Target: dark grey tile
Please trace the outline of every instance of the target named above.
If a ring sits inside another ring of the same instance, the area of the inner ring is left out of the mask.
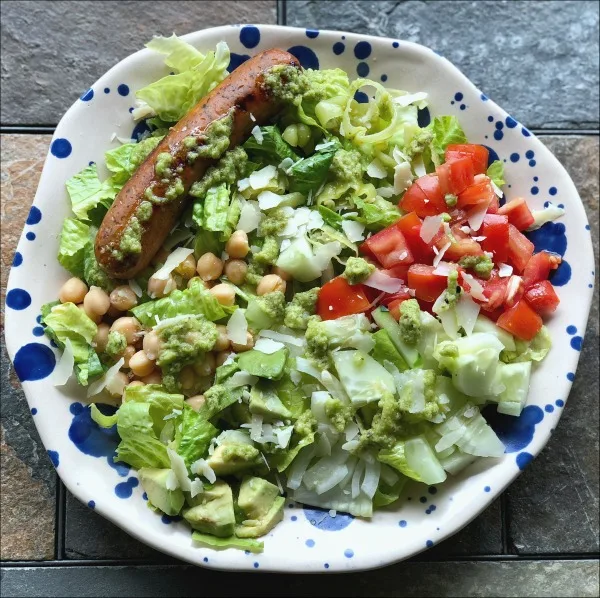
[[[598,374],[599,368],[598,349],[598,298],[596,294],[589,320],[577,373],[565,411],[549,444],[523,474],[507,491],[509,542],[512,551],[525,554],[580,552],[597,552],[599,545],[599,443]],[[598,137],[544,136],[540,139],[550,148],[569,171],[578,189],[590,220],[597,263],[598,259],[598,198],[599,192]]]
[[[165,567],[159,566],[125,567],[68,567],[8,568],[2,570],[3,596],[78,596],[234,596],[322,596],[330,598],[340,596],[405,597],[489,596],[519,597],[523,596],[584,597],[598,595],[598,560],[571,560],[533,562],[527,561],[417,563],[402,563],[371,572],[350,573],[343,576],[279,575],[261,575],[220,573],[187,566]]]
[[[276,23],[276,0],[218,1],[183,1],[179,2],[159,1],[144,5],[136,1],[66,1],[42,2],[16,1],[2,1],[1,41],[2,45],[2,97],[1,120],[3,124],[56,124],[69,106],[101,75],[120,60],[139,49],[155,35],[183,34],[209,27],[243,22]]]
[[[303,1],[287,2],[287,25],[339,30],[384,36],[424,44],[446,57],[457,66],[484,92],[519,120],[531,128],[548,127],[598,128],[599,116],[598,66],[599,62],[598,39],[599,3],[592,1],[510,1],[469,2],[465,1],[428,2],[418,1]]]
[[[84,505],[67,492],[66,505],[65,530],[65,556],[69,559],[101,559],[118,560],[122,559],[141,560],[159,560],[163,562],[171,560],[166,556],[161,554],[135,539],[119,528]]]

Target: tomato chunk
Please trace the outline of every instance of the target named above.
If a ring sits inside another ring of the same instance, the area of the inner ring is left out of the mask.
[[[407,287],[406,289],[402,289],[398,292],[388,296],[381,300],[381,304],[387,307],[393,317],[398,321],[400,317],[400,306],[402,302],[412,298],[411,294],[409,292]]]
[[[524,287],[527,289],[536,283],[547,280],[551,270],[558,268],[562,260],[560,256],[546,251],[541,251],[531,257],[524,269],[523,278]]]
[[[457,208],[468,208],[485,204],[489,206],[493,202],[496,197],[495,193],[491,185],[490,179],[486,176],[478,175],[472,184],[458,195]]]
[[[541,317],[528,305],[526,301],[522,300],[515,304],[515,306],[503,313],[496,322],[498,326],[506,330],[515,336],[523,340],[529,341],[534,338],[541,328],[543,323]]]
[[[524,198],[518,197],[505,204],[498,209],[498,213],[504,215],[508,216],[509,222],[513,225],[520,231],[522,231],[526,229],[534,223],[534,218]]]
[[[409,267],[409,264],[400,264],[390,268],[381,270],[382,272],[393,278],[397,278],[406,281],[407,279],[407,275]]]
[[[444,234],[441,238],[435,241],[436,247],[441,250],[450,240],[451,244],[444,255],[444,261],[458,261],[463,257],[467,255],[483,255],[483,250],[479,243],[461,230],[459,225],[454,225],[451,229],[453,239]]]
[[[409,268],[408,275],[408,286],[415,291],[416,298],[426,302],[434,302],[447,287],[447,277],[434,274],[435,267],[422,264],[414,264]]]
[[[338,318],[343,316],[355,314],[367,311],[370,307],[370,303],[361,284],[351,286],[346,279],[340,276],[328,282],[320,289],[317,302],[317,313],[324,320],[329,320]]]
[[[472,161],[470,157],[460,157],[438,167],[436,170],[438,177],[441,191],[443,195],[450,194],[458,195],[463,192],[466,188],[473,184],[474,178],[474,171]]]
[[[544,280],[535,284],[528,289],[525,294],[525,299],[532,309],[541,316],[547,316],[554,312],[560,302],[559,298],[550,282],[546,280]]]
[[[522,273],[533,254],[534,248],[533,242],[529,241],[509,220],[508,259],[518,273]]]
[[[399,205],[405,212],[414,212],[421,218],[438,214],[447,211],[447,205],[441,192],[438,177],[434,174],[429,174],[420,178],[411,185],[405,193],[400,201]]]
[[[508,284],[509,278],[507,277],[500,278],[497,270],[493,270],[488,280],[481,283],[484,288],[483,293],[487,300],[487,302],[481,304],[481,309],[487,312],[493,312],[500,308],[504,303],[507,296]]]
[[[394,224],[382,230],[365,241],[361,246],[361,252],[377,259],[384,268],[389,268],[401,264],[410,264],[414,262],[413,255],[407,244],[404,236],[400,229]]]
[[[505,263],[508,258],[508,246],[509,236],[508,217],[503,215],[495,214],[487,214],[484,218],[480,234],[486,238],[480,242],[481,248],[485,251],[493,253],[495,263]]]
[[[396,224],[403,234],[416,262],[428,262],[433,258],[434,254],[432,246],[424,242],[420,235],[421,231],[422,222],[415,212],[410,212],[402,217]]]
[[[489,151],[485,146],[474,144],[451,144],[446,148],[445,155],[445,161],[448,162],[464,157],[468,157],[471,159],[474,169],[474,174],[485,174],[488,167]]]

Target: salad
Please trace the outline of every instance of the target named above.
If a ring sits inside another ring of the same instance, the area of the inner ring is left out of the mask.
[[[517,418],[527,401],[531,371],[549,352],[552,340],[542,322],[560,302],[548,278],[562,258],[535,248],[524,233],[563,215],[557,206],[531,211],[523,197],[505,198],[503,162],[491,161],[487,147],[469,142],[455,116],[435,116],[427,126],[419,125],[419,111],[427,106],[427,93],[390,89],[366,78],[353,81],[341,69],[313,70],[285,63],[269,67],[259,85],[274,99],[268,119],[249,112],[250,134],[236,135],[235,107],[186,144],[188,163],[206,159],[208,166],[185,184],[185,173],[162,148],[202,102],[223,101],[224,87],[243,67],[228,75],[229,51],[225,42],[206,55],[174,36],[152,40],[147,47],[166,55],[165,63],[173,73],[138,91],[133,118],[147,122],[147,133],[104,153],[109,176],[102,181],[93,163],[66,182],[73,214],[64,220],[57,259],[73,276],[62,287],[57,301],[42,306],[45,333],[63,350],[52,381],[61,386],[73,377],[86,389],[93,420],[102,428],[116,427],[120,440],[115,459],[136,469],[151,510],[189,522],[194,542],[207,546],[262,550],[261,538],[283,519],[285,496],[299,503],[369,518],[375,510],[398,501],[408,480],[438,485],[479,458],[501,457],[505,448],[481,412],[486,405]],[[104,242],[103,227],[112,226],[126,194],[147,173],[160,178],[165,196],[158,196],[157,186],[141,187],[145,198],[120,232],[120,246]],[[171,196],[182,203],[163,239],[144,241],[143,229],[158,212],[167,219]],[[130,266],[137,259],[132,276],[117,277],[108,259]],[[159,242],[158,251],[144,249]]]

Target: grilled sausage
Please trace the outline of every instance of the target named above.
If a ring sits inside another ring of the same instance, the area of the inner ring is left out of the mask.
[[[205,97],[183,118],[170,131],[141,165],[119,193],[104,218],[96,237],[95,252],[99,265],[113,278],[132,278],[147,266],[172,229],[186,204],[188,191],[193,183],[201,178],[215,160],[200,157],[190,164],[187,159],[187,150],[182,140],[194,136],[202,146],[202,135],[211,124],[230,115],[234,117],[229,150],[246,140],[255,124],[265,124],[280,108],[279,104],[262,85],[265,73],[271,68],[278,65],[288,65],[301,68],[296,58],[283,50],[271,49],[261,53],[242,64]],[[163,197],[168,187],[156,172],[158,156],[167,151],[173,158],[170,167],[177,171],[183,185],[183,192],[171,201],[153,202],[151,215],[141,224],[141,252],[122,252],[121,241],[136,215],[139,206],[145,199],[146,190],[151,188],[156,196]]]

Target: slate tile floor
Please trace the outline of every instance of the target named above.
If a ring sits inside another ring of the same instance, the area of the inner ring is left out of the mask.
[[[373,572],[332,577],[228,575],[185,566],[142,545],[76,501],[59,482],[34,427],[22,392],[6,356],[2,330],[0,547],[2,596],[279,595],[284,584],[291,596],[598,596],[598,301],[594,302],[578,372],[566,412],[547,448],[501,498],[459,534],[413,560]],[[114,63],[139,47],[154,33],[179,33],[232,22],[275,23],[377,34],[426,43],[456,63],[479,87],[536,132],[567,168],[579,190],[591,222],[598,261],[598,197],[599,193],[598,2],[429,2],[293,1],[258,0],[241,2],[155,2],[141,14],[139,2],[51,2],[1,1],[2,123],[1,299],[3,311],[5,286],[15,247],[36,188],[53,127],[78,94]]]

